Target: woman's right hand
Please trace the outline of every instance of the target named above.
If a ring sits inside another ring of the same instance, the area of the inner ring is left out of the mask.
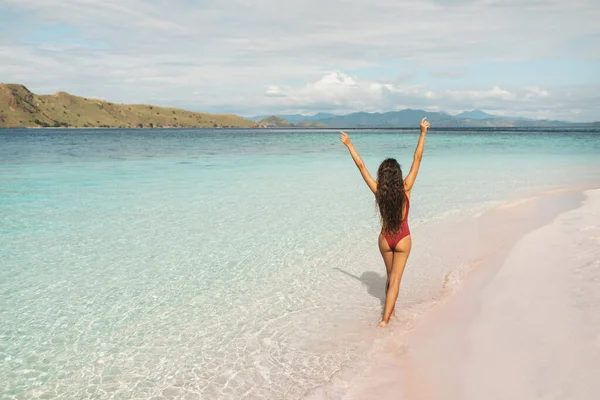
[[[428,117],[425,117],[421,120],[420,125],[420,129],[422,133],[426,133],[428,128],[430,127],[430,123],[426,121],[426,118]]]
[[[344,145],[349,146],[351,143],[349,136],[345,132],[341,131],[340,134],[341,132],[340,140]]]

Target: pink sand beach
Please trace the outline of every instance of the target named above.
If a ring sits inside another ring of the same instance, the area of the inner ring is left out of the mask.
[[[342,371],[326,385],[311,392],[307,398],[352,399],[430,399],[453,400],[508,399],[600,399],[600,257],[600,189],[555,191],[500,207],[478,218],[473,224],[440,227],[429,245],[447,255],[462,253],[461,258],[471,260],[458,277],[448,274],[444,295],[411,326],[410,317],[401,313],[390,327],[391,333],[371,355],[369,363],[354,371]]]

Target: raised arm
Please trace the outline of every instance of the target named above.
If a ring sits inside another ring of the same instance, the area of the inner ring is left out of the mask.
[[[377,191],[377,184],[375,180],[371,176],[364,163],[356,151],[348,136],[345,132],[341,132],[340,140],[348,149],[351,155],[363,178],[371,190],[375,194]]]
[[[420,127],[420,135],[416,149],[414,154],[414,158],[409,172],[404,181],[405,191],[409,193],[411,191],[417,176],[423,155],[425,138],[428,129],[430,125],[426,120],[426,117],[421,120]]]

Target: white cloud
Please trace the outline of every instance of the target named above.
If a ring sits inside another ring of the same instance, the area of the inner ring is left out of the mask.
[[[210,111],[228,111],[240,113],[268,113],[285,107],[312,110],[389,110],[401,105],[446,109],[457,103],[499,107],[521,107],[522,101],[541,102],[550,107],[549,98],[556,102],[552,112],[562,112],[557,93],[567,93],[568,82],[561,88],[530,88],[498,87],[492,76],[472,87],[467,80],[447,80],[448,84],[434,87],[414,80],[421,68],[433,69],[433,78],[463,77],[470,65],[485,62],[575,58],[595,62],[600,58],[600,47],[595,39],[600,33],[600,8],[595,0],[520,0],[447,0],[382,0],[375,3],[365,0],[289,0],[209,0],[197,3],[186,0],[4,0],[0,8],[7,7],[25,17],[0,21],[5,28],[0,36],[0,76],[3,80],[24,83],[37,92],[67,91],[84,96],[94,94],[120,102],[165,102],[170,105]],[[71,26],[78,41],[67,44],[36,37],[37,41],[26,40],[39,27],[61,26]],[[577,119],[600,119],[597,108],[585,103],[584,89],[575,86],[564,101],[582,110]],[[410,64],[409,79],[393,80],[386,76],[375,77],[373,71],[390,63]],[[329,71],[353,71],[348,75],[328,75]],[[366,71],[369,80],[361,80],[355,71]]]
[[[526,97],[529,98],[547,97],[550,95],[548,91],[541,89],[537,87],[526,87],[525,89],[527,93],[526,92]]]
[[[515,100],[517,96],[509,91],[496,86],[488,90],[446,90],[430,96],[432,98],[452,98],[458,100],[472,99],[473,100],[498,99],[505,100]]]
[[[282,89],[277,86],[272,85],[268,87],[266,93],[265,91],[265,96],[270,97],[286,97],[286,95],[283,91]]]
[[[265,94],[266,100],[261,104],[266,107],[285,107],[306,109],[331,108],[342,110],[354,110],[362,107],[366,110],[381,92],[377,83],[366,83],[366,86],[359,84],[355,78],[340,72],[332,72],[316,80],[298,88],[287,87],[269,86]]]
[[[388,111],[409,108],[418,108],[433,111],[448,111],[454,113],[468,110],[479,109],[498,115],[553,119],[578,120],[585,115],[597,115],[600,107],[600,85],[593,87],[585,86],[566,89],[556,88],[556,96],[551,95],[549,91],[540,87],[504,88],[495,86],[488,89],[438,90],[422,86],[413,86],[387,82],[376,82],[357,79],[341,72],[334,72],[326,75],[317,81],[296,87],[272,88],[267,89],[280,94],[279,98],[264,97],[255,106],[261,109],[271,109],[281,113],[310,113],[320,109],[336,113],[345,113],[357,111]]]
[[[461,69],[447,70],[438,70],[433,72],[432,75],[436,77],[446,78],[453,79],[461,77],[467,74],[467,72],[466,68],[459,68]]]

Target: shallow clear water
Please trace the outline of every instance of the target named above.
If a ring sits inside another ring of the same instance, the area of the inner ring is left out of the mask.
[[[64,397],[69,398],[199,398],[298,398],[367,351],[381,307],[383,265],[376,246],[378,223],[372,197],[334,131],[168,130],[0,130],[0,380],[0,398]],[[411,203],[410,224],[414,227],[455,214],[474,214],[505,201],[559,187],[600,182],[600,132],[431,132],[427,138],[425,157]],[[372,131],[348,132],[373,175],[382,158],[396,156],[407,172],[418,136],[416,131]],[[444,279],[434,267],[422,263],[416,279],[421,283]],[[430,295],[407,289],[400,301],[417,303]]]

